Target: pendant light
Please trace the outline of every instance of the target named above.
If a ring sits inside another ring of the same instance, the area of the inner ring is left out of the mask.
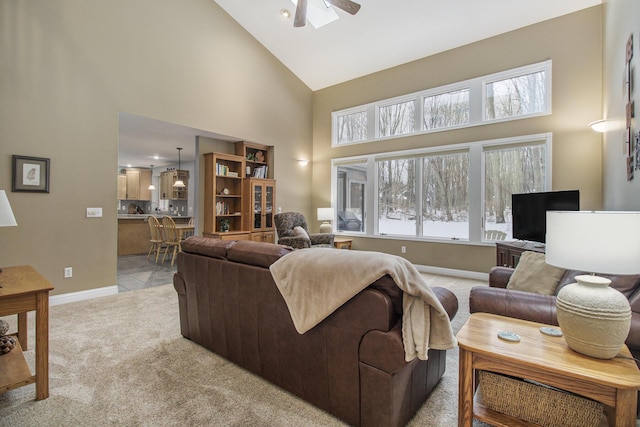
[[[151,173],[151,182],[148,188],[150,190],[155,190],[156,188],[153,183],[153,165],[150,165]]]
[[[178,147],[177,149],[178,151],[179,159],[179,163],[178,170],[177,179],[173,185],[173,187],[180,188],[184,188],[185,186],[184,182],[180,179],[180,173],[181,159],[180,155],[182,148]]]

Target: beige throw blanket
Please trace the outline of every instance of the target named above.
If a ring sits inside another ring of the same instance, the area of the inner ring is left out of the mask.
[[[403,322],[402,333],[406,362],[417,358],[426,361],[428,349],[446,350],[455,347],[456,342],[447,313],[423,277],[412,264],[405,259],[397,256],[376,252],[338,250],[327,248],[313,248],[294,251],[284,256],[270,266],[270,270],[274,280],[285,300],[297,331],[301,334],[312,328],[371,283],[387,274],[391,276],[398,287],[404,291],[403,302]]]

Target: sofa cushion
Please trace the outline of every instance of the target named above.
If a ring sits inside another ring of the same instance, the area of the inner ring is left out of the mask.
[[[560,280],[564,274],[565,270],[545,263],[545,254],[530,251],[524,251],[514,272],[508,282],[507,289],[524,291],[546,295],[552,295],[554,294]]]
[[[268,268],[273,263],[281,257],[292,251],[293,247],[281,245],[247,240],[239,240],[227,250],[227,259],[229,260],[246,264],[255,265]]]
[[[193,236],[188,238],[181,243],[181,247],[184,252],[207,256],[215,258],[226,258],[227,249],[235,245],[236,241],[230,240],[225,240]]]

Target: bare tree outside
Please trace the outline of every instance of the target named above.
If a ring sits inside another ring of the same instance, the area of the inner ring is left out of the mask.
[[[379,108],[379,130],[380,136],[390,136],[411,133],[415,131],[415,101],[411,100],[406,102],[385,106]]]
[[[511,194],[545,191],[546,187],[546,145],[542,143],[487,150],[485,154],[485,220],[497,225],[504,224],[506,227],[497,227],[510,235],[511,231],[510,225],[511,217]]]
[[[546,104],[547,100],[546,87],[546,74],[544,70],[534,73],[489,83],[486,84],[485,113],[487,120],[499,119],[502,118],[536,113],[545,111],[547,108]]]
[[[378,180],[378,224],[380,233],[389,233],[391,229],[395,229],[394,234],[398,234],[397,229],[390,224],[389,221],[397,221],[410,222],[414,225],[412,231],[406,233],[415,236],[416,200],[416,159],[396,159],[394,160],[386,160],[377,162]]]
[[[456,126],[470,122],[469,89],[463,89],[423,98],[423,124],[425,130],[429,130]]]
[[[367,139],[367,112],[365,111],[358,112],[344,115],[337,116],[337,142],[342,143],[358,141],[363,141]]]
[[[467,152],[427,156],[423,158],[423,187],[422,207],[423,235],[435,237],[454,237],[447,234],[451,228],[437,226],[443,223],[459,223],[457,228],[463,233],[464,237],[468,237],[469,206],[469,156]],[[461,237],[458,233],[455,237]]]

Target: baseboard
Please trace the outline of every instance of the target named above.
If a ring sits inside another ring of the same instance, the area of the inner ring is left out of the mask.
[[[75,292],[58,295],[51,296],[49,299],[50,306],[59,305],[74,302],[95,298],[104,296],[113,295],[118,293],[118,286],[111,286],[105,287],[82,291]]]
[[[488,282],[489,275],[486,273],[462,270],[445,268],[429,266],[419,265],[415,265],[417,270],[421,272],[430,273],[449,276],[471,279],[486,281]]]

